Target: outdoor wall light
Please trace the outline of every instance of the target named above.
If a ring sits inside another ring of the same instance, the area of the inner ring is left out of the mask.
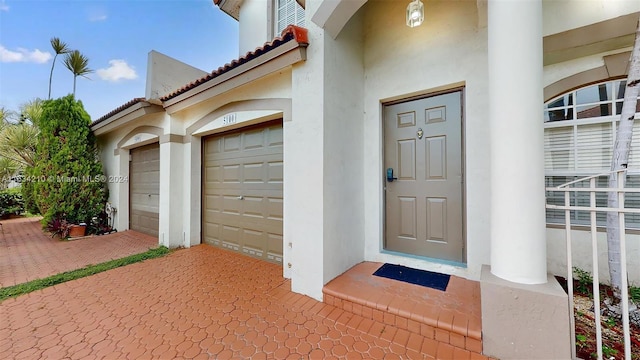
[[[424,20],[424,7],[423,3],[419,0],[414,0],[407,6],[406,17],[406,22],[407,26],[411,27],[415,27],[421,25]]]

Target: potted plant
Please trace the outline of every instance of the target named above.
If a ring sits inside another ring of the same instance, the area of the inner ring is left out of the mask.
[[[68,238],[71,227],[71,223],[70,225],[65,219],[58,218],[54,218],[46,225],[46,230],[51,233],[52,237],[58,235],[61,239]]]
[[[85,236],[86,230],[86,223],[81,223],[77,224],[72,224],[69,229],[68,236],[72,238]]]

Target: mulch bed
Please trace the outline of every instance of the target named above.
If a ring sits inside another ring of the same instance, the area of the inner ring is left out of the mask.
[[[594,305],[592,297],[589,293],[582,293],[576,290],[578,287],[578,283],[576,279],[574,282],[574,310],[576,333],[576,353],[578,358],[585,359],[596,359],[597,357],[595,316],[594,311]],[[621,319],[611,316],[606,310],[601,313],[603,348],[603,359],[624,359],[623,328]],[[631,356],[632,360],[640,360],[640,328],[637,324],[630,323],[631,339]],[[601,296],[601,308],[605,308],[604,301],[606,297],[612,297],[612,292],[609,286],[600,284],[601,293],[605,296]],[[565,290],[566,292],[566,279],[560,277],[556,277]]]

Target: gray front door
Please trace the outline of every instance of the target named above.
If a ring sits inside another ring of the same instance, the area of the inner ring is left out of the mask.
[[[461,91],[390,105],[384,107],[384,129],[385,143],[384,166],[386,182],[385,191],[386,213],[385,249],[411,254],[460,262],[464,262],[463,214],[462,181],[462,124]],[[394,176],[388,176],[388,169],[392,169]]]

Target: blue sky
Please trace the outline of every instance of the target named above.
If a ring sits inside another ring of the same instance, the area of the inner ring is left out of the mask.
[[[73,49],[77,49],[90,59],[89,67],[96,71],[89,75],[90,80],[78,76],[76,97],[82,101],[87,112],[95,119],[136,97],[144,97],[145,91],[147,56],[149,51],[154,50],[201,69],[209,72],[238,57],[238,25],[236,21],[218,9],[210,0],[0,0],[0,106],[16,111],[22,103],[37,97],[47,99],[49,76],[54,53],[50,44],[50,38],[58,37]],[[52,98],[63,96],[73,92],[73,74],[63,65],[62,56],[58,56],[53,76]]]

